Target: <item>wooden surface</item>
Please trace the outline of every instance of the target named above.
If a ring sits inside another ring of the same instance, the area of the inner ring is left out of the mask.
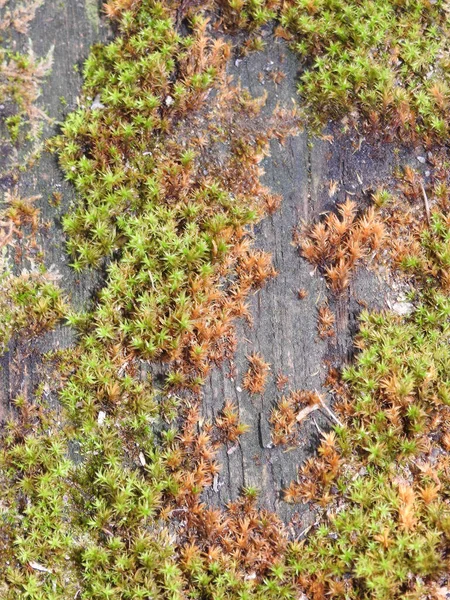
[[[52,121],[45,125],[45,136],[50,137],[58,132],[59,126],[65,115],[76,107],[82,80],[81,75],[82,65],[93,43],[106,39],[110,32],[100,18],[99,6],[94,2],[97,19],[92,18],[92,0],[74,0],[54,1],[46,0],[38,10],[26,37],[9,31],[13,38],[13,49],[25,53],[31,48],[37,57],[46,57],[50,51],[53,55],[52,70],[42,86],[42,93],[38,103]],[[75,199],[73,189],[65,181],[54,156],[44,151],[41,158],[33,168],[20,175],[18,188],[22,197],[42,195],[35,204],[40,210],[40,226],[37,238],[38,245],[44,250],[46,266],[60,278],[59,283],[67,292],[75,308],[86,306],[102,277],[97,273],[85,273],[79,278],[69,266],[69,260],[65,253],[61,217]],[[10,410],[10,401],[19,394],[30,395],[42,376],[40,355],[48,350],[69,345],[74,342],[74,334],[66,327],[58,327],[56,331],[45,334],[42,338],[31,344],[27,340],[14,339],[10,346],[10,352],[0,358],[0,418]],[[11,175],[5,174],[7,161],[11,151],[7,144],[2,144],[0,161],[0,200],[4,199],[4,193],[15,185]],[[37,251],[26,251],[27,258],[18,261],[16,251],[11,252],[11,260],[17,273],[23,268],[30,269],[37,260]],[[53,207],[50,202],[53,192],[62,192],[61,206]],[[6,102],[0,108],[1,121],[11,114],[12,107]],[[25,236],[23,242],[24,246],[28,244],[29,238]]]
[[[366,202],[375,181],[386,176],[399,157],[390,146],[372,147],[358,137],[340,134],[339,127],[330,128],[333,139],[311,138],[306,131],[282,145],[273,141],[270,157],[265,160],[265,183],[284,197],[280,210],[254,228],[256,245],[272,253],[278,276],[251,299],[254,327],[238,323],[238,348],[233,365],[226,364],[212,372],[203,391],[204,417],[214,418],[228,398],[238,403],[241,420],[251,426],[238,446],[221,451],[222,472],[206,499],[213,504],[223,504],[236,497],[243,486],[254,485],[261,489],[261,505],[277,511],[286,522],[300,509],[282,502],[280,490],[294,478],[302,461],[313,452],[318,440],[318,430],[311,417],[303,425],[300,445],[294,449],[272,447],[268,418],[274,405],[281,395],[274,383],[279,370],[290,378],[284,393],[297,389],[322,389],[329,363],[339,366],[349,359],[361,300],[372,306],[384,306],[386,288],[371,271],[361,270],[345,296],[329,301],[337,319],[337,337],[328,341],[319,341],[317,333],[317,305],[327,297],[325,282],[299,254],[292,244],[293,230],[301,219],[310,220],[344,200],[348,192],[359,202]],[[110,33],[101,18],[95,1],[66,0],[62,2],[47,0],[39,10],[29,32],[35,53],[43,57],[54,44],[54,63],[52,72],[43,89],[41,104],[56,122],[75,107],[81,83],[79,69],[93,42],[106,39]],[[40,233],[39,242],[45,250],[46,265],[61,276],[60,284],[67,292],[75,308],[87,306],[101,283],[101,273],[86,273],[79,277],[68,266],[60,220],[73,200],[73,190],[64,182],[54,157],[44,153],[36,167],[21,177],[20,186],[23,195],[41,194],[40,207],[42,220],[48,222],[48,228]],[[267,37],[267,49],[240,60],[233,58],[230,70],[255,95],[268,91],[267,112],[279,104],[289,107],[297,96],[295,83],[300,66],[283,42]],[[74,334],[66,327],[60,327],[31,345],[23,340],[14,340],[8,353],[0,358],[0,416],[8,412],[11,400],[19,393],[30,393],[40,377],[40,353],[74,343]],[[272,366],[265,394],[250,398],[242,386],[242,378],[247,368],[247,354],[257,350]],[[47,200],[55,190],[63,193],[60,207],[52,207]],[[329,419],[318,411],[314,419],[321,429],[330,425]],[[286,76],[277,86],[270,77],[270,71],[282,70]],[[2,194],[11,186],[9,177],[0,180]],[[330,181],[338,182],[336,194],[330,197]],[[300,301],[297,292],[301,287],[307,290],[308,296]],[[56,123],[48,128],[47,136],[59,130]],[[63,106],[60,97],[65,97],[68,106]]]

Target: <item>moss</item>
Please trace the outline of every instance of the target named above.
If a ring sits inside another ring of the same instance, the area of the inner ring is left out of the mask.
[[[232,29],[245,29],[256,30],[265,25],[274,19],[282,5],[281,0],[217,0],[215,3],[219,11],[220,15],[224,20],[226,27]],[[250,38],[250,51],[254,42],[258,46],[262,41],[257,38]]]
[[[228,26],[255,30],[273,19],[280,24],[275,29],[276,35],[289,41],[303,61],[304,70],[300,77],[299,92],[305,107],[305,118],[313,128],[319,130],[331,119],[345,119],[362,125],[374,135],[407,140],[444,141],[448,133],[449,81],[447,12],[443,2],[428,3],[417,0],[400,1],[370,0],[349,2],[330,0],[290,0],[281,4],[270,0],[255,2],[240,0],[219,0],[215,3]]]
[[[17,142],[19,136],[20,128],[22,124],[22,117],[20,114],[16,114],[9,117],[5,119],[5,123],[8,129],[11,139],[13,143]]]
[[[301,77],[299,91],[309,106],[313,108],[316,119],[323,123],[324,119],[342,117],[356,111],[375,132],[385,126],[389,127],[389,134],[412,138],[418,134],[445,139],[447,132],[447,117],[449,74],[447,59],[448,34],[445,8],[442,3],[429,4],[421,2],[391,2],[380,0],[370,0],[362,2],[331,2],[324,0],[309,2],[301,0],[287,3],[282,11],[281,22],[294,36],[293,47],[308,61],[306,71]]]
[[[45,274],[35,273],[25,273],[19,276],[14,276],[5,269],[0,274],[0,354],[5,352],[12,337],[17,336],[33,337],[51,328],[62,319],[67,309],[60,289]]]
[[[173,24],[179,16],[168,5],[154,1],[110,0],[105,11],[117,21],[119,36],[106,46],[95,46],[85,65],[85,83],[79,109],[69,116],[54,144],[63,170],[78,192],[79,201],[63,221],[75,270],[106,264],[107,279],[90,313],[68,315],[68,322],[80,332],[77,347],[57,356],[64,381],[59,390],[61,413],[53,414],[39,395],[33,406],[20,397],[15,400],[18,417],[1,431],[0,480],[2,491],[0,534],[2,598],[59,599],[82,597],[88,599],[182,598],[295,599],[304,590],[310,597],[389,598],[417,597],[448,572],[447,558],[450,533],[447,413],[450,395],[447,378],[450,358],[447,348],[449,304],[447,284],[449,223],[442,210],[433,214],[430,232],[419,235],[404,265],[413,273],[418,288],[413,312],[408,317],[363,313],[358,346],[361,352],[355,365],[344,372],[338,426],[324,437],[316,457],[305,464],[298,478],[286,491],[287,501],[314,501],[322,519],[305,543],[290,542],[277,516],[257,508],[257,490],[249,488],[223,511],[205,507],[200,496],[218,474],[217,451],[223,442],[234,442],[246,431],[233,406],[227,402],[215,425],[200,418],[199,391],[212,363],[232,354],[235,346],[233,319],[247,315],[245,298],[274,274],[268,254],[253,250],[245,228],[276,208],[280,200],[260,184],[258,163],[266,153],[270,136],[286,137],[298,123],[295,115],[276,114],[271,121],[257,119],[262,102],[238,87],[231,89],[224,74],[230,48],[207,33],[207,19],[193,11],[188,21],[190,33],[183,38]],[[5,320],[36,331],[43,326],[41,310],[53,321],[63,313],[59,294],[40,279],[13,280],[6,276]],[[332,51],[322,41],[329,31],[328,17],[334,26],[344,10],[338,3],[332,13],[283,8],[286,24],[319,54]],[[307,400],[310,412],[320,397],[299,392],[288,395],[272,415],[277,443],[295,442],[299,404]],[[354,30],[368,10],[381,36],[397,36],[405,24],[403,7],[379,16],[370,2],[346,9]],[[279,4],[247,2],[221,7],[235,11],[236,26],[257,27],[272,17]],[[367,222],[348,205],[348,219],[341,237],[347,253],[366,232]],[[342,219],[329,217],[310,236],[324,246],[347,218],[343,211]],[[254,355],[247,388],[263,389],[269,365]],[[169,363],[163,385],[142,374],[142,364],[155,359]],[[441,6],[412,5],[411,20],[417,24],[440,15]],[[308,257],[334,269],[340,256],[323,248]],[[311,92],[311,103],[329,115],[337,106],[326,97],[321,106]],[[329,330],[333,315],[322,309],[322,325]],[[341,32],[352,50],[353,40],[346,23]],[[375,243],[366,240],[359,249],[366,256]],[[364,114],[364,97],[351,97]],[[351,102],[340,90],[339,108]],[[206,99],[214,99],[216,110],[208,113]],[[21,218],[23,207],[16,206],[15,218]],[[75,448],[78,461],[68,461]]]
[[[449,486],[447,429],[440,426],[448,413],[446,393],[447,369],[450,358],[445,340],[449,310],[449,300],[436,290],[433,295],[419,296],[413,315],[404,319],[388,314],[363,314],[358,346],[363,349],[355,365],[344,372],[351,400],[346,426],[327,436],[319,449],[320,460],[311,460],[302,470],[300,481],[289,488],[289,498],[320,499],[329,516],[304,547],[304,554],[296,567],[310,590],[320,585],[329,593],[339,581],[348,598],[375,598],[414,597],[424,589],[422,579],[447,573],[446,555],[450,541],[448,496]],[[424,325],[425,313],[431,325]]]
[[[1,10],[0,15],[2,26],[2,31],[7,31],[9,34],[13,29],[20,34],[27,34],[28,32],[30,22],[35,18],[36,11],[42,4],[44,0],[25,0],[16,5],[10,0],[5,0],[1,3],[0,10]]]
[[[119,13],[119,36],[107,46],[94,48],[85,65],[85,82],[80,109],[68,117],[61,136],[53,142],[68,180],[72,181],[83,201],[64,219],[69,249],[77,270],[109,261],[106,282],[91,313],[69,315],[68,321],[79,328],[79,345],[59,358],[66,379],[59,393],[64,428],[58,437],[66,447],[76,447],[83,460],[66,471],[60,467],[60,448],[49,444],[57,425],[37,420],[33,432],[10,424],[4,435],[1,462],[4,479],[9,566],[1,566],[9,599],[23,593],[33,598],[72,597],[80,590],[86,598],[182,598],[186,593],[219,596],[231,589],[244,594],[256,586],[242,577],[241,566],[211,547],[210,534],[219,535],[217,516],[213,511],[204,522],[201,493],[219,471],[214,457],[220,444],[237,438],[246,430],[227,405],[213,435],[212,424],[205,423],[200,434],[194,433],[200,425],[197,394],[212,362],[233,351],[233,318],[246,314],[245,297],[274,273],[268,255],[252,249],[246,227],[276,207],[279,200],[259,183],[259,164],[272,135],[287,135],[297,124],[295,116],[279,113],[270,121],[256,120],[264,99],[254,99],[238,87],[230,89],[224,71],[230,50],[227,45],[206,35],[207,20],[195,15],[190,36],[182,38],[175,30],[170,11],[158,2],[144,2]],[[276,516],[257,512],[254,496],[250,493],[234,506],[229,516],[219,515],[223,532],[230,522],[228,538],[222,542],[237,548],[242,535],[247,537],[253,552],[242,549],[238,560],[270,578],[270,566],[282,555],[286,542]],[[141,360],[172,361],[163,390],[139,374]],[[178,533],[181,545],[169,533],[171,515],[190,514]],[[211,113],[204,109],[206,97],[213,96],[218,110]],[[43,466],[35,450],[42,445],[50,447]],[[253,523],[250,534],[246,519]]]
[[[51,69],[53,48],[50,50],[46,57],[37,58],[31,48],[27,54],[12,51],[9,47],[0,48],[0,102],[10,104],[14,113],[5,119],[6,130],[1,135],[6,137],[6,142],[18,146],[20,150],[19,158],[16,157],[17,152],[12,153],[13,159],[4,163],[4,168],[8,170],[1,175],[5,176],[8,172],[26,169],[33,161],[35,156],[40,150],[44,122],[48,120],[47,116],[38,105],[38,101],[42,84]]]
[[[291,563],[308,593],[324,594],[354,598],[414,598],[432,588],[431,581],[448,572],[448,550],[450,543],[448,436],[449,399],[447,390],[450,355],[447,342],[450,307],[448,292],[446,258],[449,241],[448,219],[441,211],[446,202],[445,193],[440,207],[435,207],[429,228],[416,221],[408,225],[410,258],[403,266],[415,275],[412,312],[404,318],[390,312],[360,314],[361,327],[356,342],[359,352],[354,365],[345,369],[342,376],[346,387],[336,386],[341,399],[335,406],[344,422],[324,437],[316,458],[312,458],[301,468],[298,481],[292,483],[286,491],[287,501],[314,501],[323,518],[315,533],[303,544],[301,558]],[[274,436],[284,444],[292,438],[296,421],[295,406],[281,402],[273,414]]]

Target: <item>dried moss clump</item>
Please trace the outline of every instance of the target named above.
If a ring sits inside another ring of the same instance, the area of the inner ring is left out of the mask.
[[[379,248],[384,236],[384,225],[373,206],[365,212],[358,214],[356,202],[348,201],[338,206],[338,215],[330,213],[320,222],[308,227],[304,227],[302,232],[296,232],[294,239],[304,257],[323,272],[329,286],[335,294],[340,294],[348,287],[351,275],[357,266],[373,252]]]
[[[243,387],[251,394],[259,394],[263,393],[266,385],[266,381],[270,370],[270,365],[263,358],[260,354],[255,352],[247,357],[249,364],[248,369],[243,378]]]
[[[283,396],[272,411],[270,421],[272,428],[272,438],[274,445],[296,445],[299,441],[299,424],[308,417],[308,415],[319,408],[320,404],[320,398],[317,392],[313,392],[302,390],[290,392],[287,396]]]

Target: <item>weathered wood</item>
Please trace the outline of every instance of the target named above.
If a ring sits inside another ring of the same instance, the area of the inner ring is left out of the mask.
[[[301,220],[310,221],[344,200],[349,195],[363,205],[367,204],[371,192],[385,178],[388,182],[397,153],[392,146],[370,146],[356,136],[341,135],[335,126],[329,139],[309,138],[307,131],[289,141],[283,146],[273,141],[271,156],[265,162],[265,182],[284,197],[280,210],[255,228],[256,245],[272,253],[278,276],[253,297],[251,305],[254,322],[252,327],[241,323],[238,328],[239,345],[232,366],[226,365],[212,373],[204,392],[204,414],[212,420],[220,412],[226,398],[238,403],[241,420],[252,427],[236,447],[221,452],[222,472],[214,488],[208,495],[209,501],[223,504],[237,497],[242,486],[255,486],[261,489],[261,504],[278,513],[286,522],[293,518],[301,530],[308,522],[308,513],[295,517],[305,509],[286,504],[282,499],[282,489],[296,478],[299,465],[314,452],[319,436],[314,420],[321,429],[331,426],[325,411],[314,413],[314,418],[306,419],[302,427],[302,442],[297,448],[277,448],[272,446],[269,418],[276,401],[287,391],[300,389],[319,390],[326,395],[323,386],[329,364],[341,366],[351,358],[353,337],[357,329],[357,316],[365,302],[370,307],[380,308],[385,305],[386,284],[368,270],[360,269],[346,294],[336,300],[327,290],[323,278],[299,254],[292,244],[293,230]],[[287,106],[296,96],[295,81],[300,65],[284,43],[270,41],[267,51],[246,58],[233,69],[255,96],[268,91],[267,111],[271,111],[277,103]],[[252,398],[243,388],[242,380],[248,365],[246,356],[255,351],[259,352],[271,365],[271,376],[264,394]],[[336,338],[327,342],[319,339],[317,332],[317,306],[327,298],[336,317]],[[284,393],[277,390],[275,381],[278,371],[288,376],[289,382]],[[277,87],[267,75],[280,69],[287,75]],[[337,183],[336,192],[332,197],[329,192],[331,182]],[[308,292],[302,301],[298,297],[300,287]],[[266,74],[261,84],[260,72]]]
[[[90,0],[69,0],[58,2],[46,1],[37,11],[35,19],[31,22],[28,37],[14,35],[14,50],[26,53],[31,45],[36,57],[44,57],[53,49],[53,64],[51,72],[42,87],[42,95],[38,102],[53,122],[46,125],[46,138],[56,134],[65,115],[76,107],[77,99],[81,85],[81,68],[92,44],[106,39],[110,32],[100,15],[101,2]],[[44,250],[46,267],[59,275],[61,284],[76,309],[86,305],[102,279],[99,273],[86,273],[79,277],[70,267],[68,258],[65,253],[61,218],[74,198],[73,188],[66,182],[54,156],[44,151],[40,159],[33,168],[20,175],[18,188],[23,198],[40,194],[41,198],[34,204],[40,209],[40,222],[49,226],[39,228],[36,244]],[[9,352],[0,358],[0,419],[9,411],[11,402],[18,394],[31,393],[39,378],[40,355],[48,350],[66,346],[74,342],[74,334],[66,327],[59,327],[56,332],[49,333],[32,345],[22,340],[13,340]],[[15,184],[9,175],[0,180],[0,205],[6,191]],[[30,267],[30,259],[17,260],[13,251],[10,256],[17,272]],[[53,192],[62,192],[62,201],[59,207],[51,206]],[[8,157],[6,149],[0,157],[0,174],[5,172],[4,165]],[[8,116],[9,106],[3,105],[0,109],[0,120]],[[33,260],[33,251],[25,253]]]
[[[254,326],[238,323],[238,347],[231,371],[229,363],[213,370],[203,392],[204,416],[212,420],[219,412],[227,398],[238,403],[241,420],[251,426],[236,448],[224,448],[220,456],[223,468],[214,486],[206,495],[210,503],[223,504],[237,497],[242,486],[255,486],[261,489],[261,505],[276,511],[287,522],[300,508],[287,505],[282,499],[281,491],[296,475],[300,463],[315,450],[318,439],[318,430],[312,418],[304,420],[301,445],[291,449],[273,447],[268,419],[274,405],[281,395],[274,383],[279,370],[290,378],[286,390],[305,389],[323,389],[328,363],[340,364],[349,359],[361,300],[372,306],[383,306],[385,287],[371,271],[361,270],[345,296],[329,302],[337,317],[337,339],[326,342],[317,338],[317,305],[328,296],[323,278],[299,254],[292,244],[293,231],[300,221],[313,219],[346,198],[347,192],[360,201],[367,202],[367,192],[382,178],[388,176],[397,158],[392,146],[372,147],[356,136],[341,135],[335,127],[333,139],[312,139],[306,131],[282,145],[275,141],[271,145],[271,157],[265,160],[265,182],[284,197],[280,210],[253,229],[257,246],[271,252],[278,275],[250,300]],[[31,26],[34,51],[42,56],[54,45],[54,68],[43,91],[42,104],[53,119],[60,120],[75,105],[82,79],[72,66],[81,64],[93,42],[107,38],[108,29],[98,17],[98,7],[90,0],[85,3],[73,0],[57,3],[46,1]],[[42,194],[39,204],[43,220],[51,222],[49,228],[40,234],[39,244],[44,248],[47,266],[61,274],[61,284],[68,293],[75,308],[88,304],[102,279],[101,273],[88,273],[78,278],[70,268],[64,250],[61,219],[73,198],[73,190],[64,182],[54,157],[44,153],[37,166],[21,178],[21,190],[24,195]],[[281,40],[276,41],[268,35],[266,51],[233,61],[231,71],[254,96],[268,92],[267,113],[278,104],[289,106],[297,100],[296,81],[300,64]],[[0,359],[0,405],[5,410],[14,396],[36,384],[39,360],[21,341],[15,340],[9,353]],[[261,396],[249,397],[242,386],[242,378],[247,368],[246,355],[258,350],[271,366],[271,374],[266,390]],[[73,335],[68,328],[61,327],[41,340],[33,348],[39,352],[73,343]],[[326,428],[330,422],[325,412],[316,411],[314,418],[319,428]],[[58,208],[50,206],[48,199],[54,191],[61,191],[64,199]],[[277,86],[269,74],[279,70],[286,74]],[[308,293],[305,299],[299,300],[297,291],[304,287]],[[329,195],[330,182],[337,182],[336,194]],[[63,95],[69,105],[64,108],[59,100]],[[0,184],[4,191],[11,182],[3,180]],[[307,521],[305,515],[300,527]]]

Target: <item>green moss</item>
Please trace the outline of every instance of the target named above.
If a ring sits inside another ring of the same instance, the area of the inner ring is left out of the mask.
[[[314,112],[314,121],[323,124],[326,119],[342,117],[356,112],[376,132],[388,125],[391,135],[413,137],[417,134],[444,139],[447,135],[449,89],[448,40],[447,14],[442,2],[430,4],[419,1],[402,1],[368,0],[361,2],[352,2],[321,0],[296,0],[285,5],[281,15],[281,24],[294,35],[293,46],[306,61],[306,69],[301,78],[299,92],[306,103]]]
[[[13,335],[28,336],[33,337],[51,328],[62,319],[66,311],[66,306],[60,289],[44,274],[32,273],[14,276],[4,269],[0,274],[0,355],[8,349],[8,345]]]
[[[282,4],[279,0],[216,0],[215,4],[218,8],[227,28],[236,29],[246,29],[255,30],[275,19]]]
[[[8,129],[12,142],[15,143],[18,139],[21,125],[22,125],[22,114],[17,114],[9,117],[5,119],[5,123]]]
[[[94,48],[85,65],[85,84],[79,109],[69,116],[55,145],[67,179],[73,183],[81,200],[63,220],[75,269],[106,265],[106,282],[89,314],[70,314],[67,321],[79,329],[79,345],[58,357],[64,381],[59,393],[63,413],[53,415],[38,394],[34,406],[16,398],[17,419],[2,429],[0,457],[1,512],[0,519],[0,589],[4,599],[63,600],[79,596],[88,599],[295,599],[303,589],[312,597],[387,598],[417,597],[448,569],[446,556],[450,535],[448,462],[445,458],[446,431],[439,427],[448,411],[448,319],[450,308],[447,287],[449,222],[441,213],[433,216],[431,233],[424,233],[419,250],[405,263],[417,279],[414,311],[405,319],[387,314],[363,314],[357,363],[343,373],[349,390],[342,417],[346,424],[325,437],[317,456],[304,467],[300,481],[287,490],[289,500],[313,499],[330,509],[304,544],[287,542],[277,517],[256,508],[257,490],[249,487],[225,512],[209,509],[201,504],[201,494],[217,472],[211,426],[202,426],[196,397],[212,357],[219,361],[234,317],[246,311],[243,305],[232,309],[235,296],[244,297],[271,273],[267,255],[250,250],[244,227],[256,221],[276,200],[257,184],[258,164],[273,129],[260,133],[238,125],[255,117],[259,104],[241,90],[225,90],[226,102],[221,104],[221,84],[229,48],[205,35],[207,22],[197,15],[192,18],[190,36],[177,34],[171,12],[164,4],[147,0],[138,3],[109,1],[108,10],[118,18],[119,36],[110,44]],[[407,29],[403,7],[378,12],[367,3],[346,9],[338,4],[303,18],[304,9],[285,13],[286,25],[302,35],[311,52],[330,53],[324,36],[339,35],[349,48],[340,75],[355,58],[351,28],[369,17],[369,33],[380,26],[380,63],[373,66],[377,83],[386,58],[385,39]],[[7,292],[3,311],[6,344],[10,323],[37,330],[60,317],[62,310],[59,294],[40,279],[6,280]],[[346,96],[349,86],[341,82],[341,93],[320,104],[310,92],[311,103],[328,113],[355,105],[364,113],[365,95]],[[164,386],[141,374],[143,362],[154,359],[171,361]],[[440,4],[422,9],[412,2],[410,20],[422,24],[440,14]],[[277,6],[246,2],[246,12],[259,26]],[[208,119],[203,108],[209,96],[225,111]],[[225,165],[214,153],[227,144],[231,149]],[[344,20],[338,32],[322,19]],[[424,463],[437,455],[431,471]],[[406,82],[420,81],[421,70]],[[226,137],[232,123],[235,137]],[[321,73],[317,62],[311,73]],[[407,77],[401,68],[396,77]]]

